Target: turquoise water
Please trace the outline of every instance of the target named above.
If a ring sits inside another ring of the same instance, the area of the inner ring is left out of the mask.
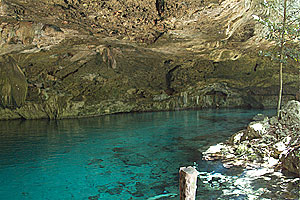
[[[123,114],[84,119],[76,119],[53,121],[44,120],[30,121],[0,121],[0,199],[11,200],[18,200],[29,199],[38,200],[101,199],[105,200],[122,199],[147,199],[161,194],[178,193],[178,171],[180,166],[197,165],[199,171],[216,172],[232,175],[242,173],[239,169],[226,169],[218,162],[209,162],[203,161],[201,152],[212,145],[225,140],[234,132],[246,126],[254,115],[263,112],[258,110],[208,110]],[[202,199],[216,199],[221,193],[220,189],[212,190],[203,189],[200,183],[197,190]],[[275,111],[263,111],[269,114]]]

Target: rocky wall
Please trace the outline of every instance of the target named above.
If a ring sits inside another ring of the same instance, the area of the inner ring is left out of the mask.
[[[0,92],[1,98],[0,119],[30,119],[45,118],[54,119],[95,116],[123,112],[131,112],[188,109],[241,107],[250,108],[276,107],[278,88],[278,64],[257,55],[257,50],[271,46],[259,36],[260,26],[251,18],[252,14],[262,12],[257,1],[250,0],[200,1],[125,1],[96,1],[86,0],[76,1],[66,0],[38,1],[0,0],[0,54],[2,58],[0,67]],[[300,83],[298,63],[290,63],[284,67],[284,101],[297,98]],[[10,58],[9,62],[4,60]]]

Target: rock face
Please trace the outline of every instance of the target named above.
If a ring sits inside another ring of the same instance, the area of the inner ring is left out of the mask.
[[[280,158],[280,159],[282,163],[282,167],[293,173],[297,174],[300,178],[300,138],[299,140],[300,132],[300,102],[298,101],[289,101],[284,107],[281,111],[280,114],[279,123],[282,124],[282,127],[288,127],[288,130],[284,130],[284,134],[286,134],[286,138],[290,138],[290,144],[289,148],[286,149],[284,153]]]
[[[300,123],[300,101],[290,101],[281,109],[279,119],[276,117],[269,118],[267,117],[260,121],[251,122],[248,126],[246,130],[242,130],[233,135],[229,140],[227,144],[219,144],[218,148],[213,147],[204,154],[207,159],[214,159],[216,158],[225,160],[226,166],[241,165],[256,165],[271,168],[275,168],[276,170],[283,169],[288,171],[299,177],[300,177]],[[211,150],[215,148],[215,152]]]
[[[0,97],[1,97],[0,101],[0,105],[10,108],[13,107],[21,107],[24,103],[26,98],[27,90],[27,81],[24,75],[24,74],[20,68],[12,58],[8,56],[2,56],[0,59]]]
[[[293,101],[289,101],[283,108],[280,112],[279,118],[279,122],[284,125],[289,126],[300,126],[300,102],[295,100]]]
[[[26,119],[47,118],[55,119],[77,117],[94,116],[122,112],[168,110],[211,107],[246,107],[259,108],[276,106],[278,87],[278,79],[276,65],[268,60],[257,56],[257,50],[267,48],[271,45],[260,38],[261,27],[253,20],[252,15],[262,13],[258,0],[235,0],[149,1],[129,0],[125,2],[116,0],[108,1],[78,0],[42,0],[38,1],[20,0],[0,0],[0,56],[5,56],[1,59],[11,58],[12,62],[1,61],[1,91],[0,119],[9,119],[22,118]],[[299,83],[299,66],[295,63],[289,63],[285,70],[284,101],[297,98]],[[18,80],[17,85],[21,92],[16,91],[14,81]],[[9,84],[2,77],[11,77]],[[11,73],[7,69],[12,69]]]

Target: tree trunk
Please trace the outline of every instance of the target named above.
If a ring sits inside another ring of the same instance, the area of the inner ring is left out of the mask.
[[[283,68],[284,50],[285,40],[286,22],[287,4],[287,0],[284,0],[283,23],[283,28],[282,26],[280,49],[280,61],[279,78],[280,81],[279,86],[279,93],[278,100],[277,113],[277,117],[279,117],[281,106],[282,97],[283,83]]]
[[[282,97],[283,83],[283,79],[282,75],[283,71],[283,64],[281,61],[280,65],[279,76],[280,83],[279,84],[279,93],[278,100],[277,113],[277,117],[279,117],[281,106]]]

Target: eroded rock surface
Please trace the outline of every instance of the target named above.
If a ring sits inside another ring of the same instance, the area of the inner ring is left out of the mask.
[[[0,59],[0,105],[7,108],[17,107],[21,107],[24,103],[26,98],[27,92],[27,82],[26,78],[24,74],[20,68],[16,63],[14,59],[8,56],[2,56]]]
[[[28,87],[27,96],[23,94],[15,107],[7,108],[7,103],[2,102],[0,108],[0,119],[23,118],[27,119],[46,118],[57,119],[61,118],[94,116],[122,112],[167,110],[212,107],[246,107],[259,108],[276,106],[278,86],[278,78],[275,65],[267,59],[257,56],[257,50],[267,48],[271,45],[260,37],[261,26],[254,21],[252,15],[263,13],[258,0],[238,0],[146,1],[131,0],[125,1],[114,0],[110,1],[76,0],[42,0],[38,1],[20,0],[0,0],[0,56],[9,55],[24,74]],[[295,63],[289,63],[285,70],[284,101],[297,98],[299,83],[299,66]],[[9,99],[4,94],[1,99]]]

